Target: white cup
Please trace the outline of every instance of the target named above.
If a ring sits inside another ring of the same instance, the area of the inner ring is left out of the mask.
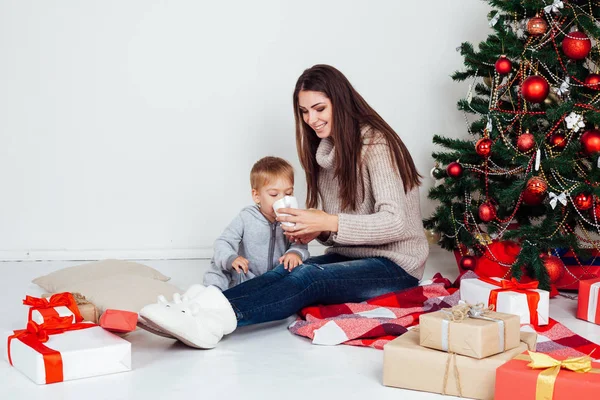
[[[279,213],[276,211],[280,208],[298,208],[298,203],[297,199],[293,196],[286,196],[276,201],[273,205],[273,209],[278,217],[281,216],[289,216],[289,214]],[[282,222],[283,225],[289,226],[293,226],[296,224],[292,222]]]

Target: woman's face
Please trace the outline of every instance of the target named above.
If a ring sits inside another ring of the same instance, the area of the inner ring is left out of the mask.
[[[332,127],[332,104],[329,98],[322,92],[310,91],[303,91],[299,91],[298,98],[299,109],[304,121],[313,129],[318,137],[322,139],[330,136]]]

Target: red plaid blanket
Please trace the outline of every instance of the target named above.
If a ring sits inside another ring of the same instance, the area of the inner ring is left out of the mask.
[[[411,327],[418,324],[420,315],[456,305],[459,300],[459,293],[454,289],[447,290],[442,283],[416,287],[398,292],[393,292],[359,303],[348,303],[335,305],[306,307],[300,313],[300,318],[292,323],[288,329],[295,334],[310,338],[314,344],[329,345],[344,344],[382,349],[386,343],[403,334]],[[521,329],[525,331],[536,331],[538,335],[537,351],[555,356],[578,356],[592,353],[592,358],[600,358],[600,346],[576,334],[555,320],[550,319],[549,325],[535,328],[531,325],[523,325]]]

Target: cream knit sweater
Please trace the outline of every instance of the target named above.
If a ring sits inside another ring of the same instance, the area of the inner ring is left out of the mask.
[[[322,209],[329,214],[337,214],[339,218],[338,232],[331,234],[327,240],[320,242],[329,247],[326,252],[339,254],[350,257],[362,258],[367,257],[385,257],[396,263],[408,273],[418,279],[422,278],[429,249],[423,229],[418,186],[407,193],[404,192],[402,179],[397,171],[396,165],[392,163],[390,150],[384,137],[369,128],[364,128],[362,132],[364,145],[362,150],[363,170],[362,176],[366,194],[355,211],[342,211],[338,182],[334,175],[334,146],[329,138],[322,139],[317,150],[316,159],[320,167],[318,185]]]

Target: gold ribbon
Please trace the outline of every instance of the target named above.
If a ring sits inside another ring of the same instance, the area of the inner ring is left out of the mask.
[[[560,370],[564,368],[577,373],[600,373],[600,369],[596,368],[592,368],[592,360],[590,356],[584,356],[569,358],[562,361],[553,358],[546,354],[539,353],[528,351],[529,357],[523,354],[516,357],[516,359],[530,362],[527,366],[533,369],[543,369],[538,376],[536,386],[536,400],[553,400],[554,385]]]

